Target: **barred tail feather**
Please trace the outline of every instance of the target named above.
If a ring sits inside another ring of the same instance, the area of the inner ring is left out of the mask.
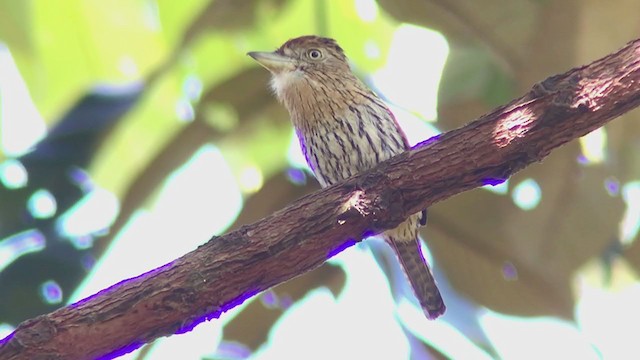
[[[409,241],[385,234],[386,240],[393,248],[421,306],[429,319],[435,319],[444,313],[446,308],[434,278],[427,263],[424,258],[420,249],[419,239],[417,237]]]

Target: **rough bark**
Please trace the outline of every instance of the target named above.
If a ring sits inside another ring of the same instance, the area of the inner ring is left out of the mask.
[[[534,162],[540,161],[552,150],[599,127],[640,104],[640,40],[635,40],[617,52],[593,63],[547,79],[535,85],[527,94],[463,127],[425,141],[367,173],[304,197],[287,207],[257,222],[220,237],[214,237],[204,245],[168,264],[132,279],[125,280],[77,303],[22,323],[13,334],[0,342],[0,359],[88,359],[116,356],[162,336],[188,331],[203,320],[212,319],[257,293],[316,267],[333,255],[364,237],[396,226],[409,215],[458,193],[484,185],[502,182],[515,172]]]

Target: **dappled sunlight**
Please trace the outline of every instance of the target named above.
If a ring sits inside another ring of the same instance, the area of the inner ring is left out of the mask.
[[[169,262],[179,256],[192,250],[210,238],[212,234],[220,233],[235,217],[241,206],[240,190],[221,153],[213,147],[207,146],[198,151],[190,160],[167,179],[150,209],[137,211],[113,242],[73,297],[74,301],[92,294],[123,279],[132,277]]]
[[[6,323],[0,323],[0,339],[2,339],[9,335],[13,332],[14,328],[14,327]]]
[[[124,55],[118,60],[118,64],[117,66],[120,71],[124,76],[133,80],[137,79],[140,75],[140,71],[135,61],[132,57],[128,55]]]
[[[63,293],[62,289],[58,283],[54,280],[49,280],[40,285],[40,295],[45,303],[52,304],[58,304],[62,302],[63,298]]]
[[[512,191],[512,199],[515,205],[516,205],[523,210],[532,210],[537,207],[541,200],[542,194],[540,187],[534,179],[528,178],[515,185]]]
[[[304,353],[306,359],[329,359],[333,358],[356,359],[407,359],[409,352],[409,346],[401,328],[394,316],[394,303],[384,274],[364,246],[358,245],[332,258],[329,262],[342,266],[347,276],[345,287],[337,298],[333,297],[330,291],[322,288],[310,291],[303,299],[294,303],[274,325],[269,335],[269,342],[257,351],[250,359],[282,359],[297,358]]]
[[[640,284],[636,282],[627,285],[620,289],[606,289],[592,285],[587,281],[582,280],[579,285],[578,291],[579,299],[576,308],[576,315],[581,331],[599,352],[604,359],[628,359],[631,354],[638,354],[637,332],[634,330],[640,322],[640,313],[637,306],[640,302]]]
[[[381,56],[381,50],[377,43],[372,40],[370,40],[365,42],[364,47],[365,56],[370,59],[379,59]]]
[[[377,17],[379,11],[377,3],[373,0],[355,0],[355,6],[356,12],[362,21],[366,22],[370,22],[374,21]]]
[[[482,186],[482,189],[496,194],[502,195],[506,195],[509,191],[509,179],[508,179],[504,181],[503,181],[498,184],[489,184]]]
[[[599,128],[580,138],[579,141],[584,159],[585,163],[590,165],[593,164],[599,164],[606,160],[607,138],[607,133],[605,128]]]
[[[294,168],[305,169],[308,173],[312,173],[307,163],[303,153],[298,139],[293,129],[290,136],[290,144],[287,156],[288,161]]]
[[[195,114],[195,110],[191,102],[184,99],[179,99],[176,103],[175,109],[176,115],[178,119],[184,122],[189,122],[194,120]]]
[[[449,323],[443,319],[438,321],[425,321],[423,311],[403,298],[399,303],[397,309],[399,319],[413,334],[451,359],[491,359],[492,357],[479,347],[477,346],[467,337],[453,324]]]
[[[54,216],[57,210],[57,206],[55,197],[48,190],[44,189],[39,189],[34,192],[29,198],[27,202],[27,208],[30,214],[33,218],[40,219],[50,218],[50,217]]]
[[[46,240],[40,231],[32,229],[22,232],[0,240],[0,272],[20,257],[27,254],[40,251],[44,249],[46,245]]]
[[[509,261],[505,261],[503,264],[502,268],[502,272],[504,280],[509,281],[517,281],[518,279],[518,272],[517,268],[513,263]]]
[[[626,205],[624,216],[620,223],[619,236],[622,243],[628,245],[635,241],[636,238],[640,229],[640,181],[634,181],[624,185],[622,191],[622,197]]]
[[[246,166],[240,173],[238,181],[240,189],[243,193],[248,194],[256,192],[262,187],[264,180],[262,172],[259,167],[255,166]]]
[[[84,196],[56,220],[56,227],[59,233],[66,237],[76,237],[89,236],[97,232],[103,231],[110,226],[120,210],[120,206],[119,201],[114,194],[104,189],[93,187]]]
[[[5,187],[10,190],[21,188],[26,186],[28,182],[28,173],[26,169],[22,163],[18,160],[14,159],[8,159],[0,164],[0,183]]]
[[[533,114],[531,110],[525,107],[519,107],[521,108],[513,109],[500,119],[498,121],[494,130],[494,144],[500,148],[509,146],[512,142],[524,137],[526,133],[530,130],[538,116]]]
[[[0,153],[17,156],[27,153],[34,144],[45,136],[46,130],[45,123],[32,99],[26,84],[22,77],[10,51],[4,43],[0,42]]]
[[[616,197],[620,195],[620,183],[618,179],[612,176],[606,178],[603,185],[608,194],[612,197]]]
[[[202,94],[202,87],[203,87],[201,79],[195,75],[188,75],[183,82],[181,97],[176,101],[175,110],[177,119],[183,122],[189,122],[194,120],[196,114],[196,110],[194,104],[198,102]]]
[[[494,346],[500,358],[507,359],[600,359],[599,354],[576,326],[568,322],[553,318],[527,318],[504,315],[487,310],[480,318],[480,323]]]
[[[382,90],[384,96],[392,103],[397,106],[414,112],[424,119],[432,121],[437,117],[438,88],[445,62],[447,58],[449,48],[445,39],[440,33],[417,26],[403,24],[396,29],[387,58],[386,65],[371,76],[376,88]]]
[[[434,123],[426,122],[415,113],[411,112],[404,108],[402,108],[393,104],[388,104],[390,109],[393,113],[398,123],[405,133],[410,146],[414,146],[418,143],[437,135],[441,133],[441,132]]]
[[[165,338],[150,350],[147,358],[156,359],[199,359],[209,354],[213,354],[223,337],[223,328],[221,324],[216,321],[210,322],[202,323],[189,332],[187,336],[174,336]]]

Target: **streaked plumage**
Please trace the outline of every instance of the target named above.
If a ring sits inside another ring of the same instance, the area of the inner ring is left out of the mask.
[[[274,52],[253,52],[249,54],[272,73],[271,85],[277,97],[288,109],[306,159],[320,184],[325,187],[367,170],[401,152],[409,147],[406,137],[387,106],[352,73],[343,50],[334,40],[315,36],[303,36],[288,41]],[[426,219],[426,211],[412,216],[396,228],[385,232],[382,236],[394,249],[419,301],[429,318],[436,318],[446,310],[434,279],[420,251],[418,233],[419,223]]]

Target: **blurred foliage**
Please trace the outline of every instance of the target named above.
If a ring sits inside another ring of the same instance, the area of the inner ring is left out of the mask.
[[[246,169],[254,169],[264,179],[254,188],[244,188],[242,210],[230,229],[264,217],[318,187],[312,178],[293,168],[288,155],[292,134],[287,114],[268,91],[268,74],[244,55],[249,50],[273,49],[289,38],[310,33],[334,37],[342,44],[359,74],[370,74],[384,67],[395,29],[404,21],[440,31],[449,43],[449,55],[439,90],[437,127],[441,131],[456,128],[529,89],[535,82],[613,51],[637,35],[640,1],[626,0],[617,2],[545,0],[421,1],[405,0],[353,1],[321,0],[147,0],[106,2],[94,0],[38,1],[0,0],[0,43],[7,47],[38,111],[50,131],[27,153],[0,153],[0,161],[17,159],[28,172],[28,184],[18,188],[0,187],[0,240],[35,229],[46,239],[46,248],[22,255],[0,271],[0,323],[14,324],[63,305],[42,300],[37,290],[47,279],[55,279],[66,300],[137,212],[151,208],[162,185],[203,146],[213,143],[222,153],[239,184]],[[611,284],[611,274],[622,271],[633,282],[640,267],[640,252],[636,232],[629,239],[621,235],[621,222],[632,206],[622,189],[640,178],[640,115],[636,110],[605,127],[604,159],[589,161],[585,141],[575,141],[554,152],[541,164],[531,166],[510,179],[505,194],[481,190],[470,191],[430,208],[429,226],[422,232],[437,265],[436,274],[445,287],[445,298],[451,299],[452,325],[489,354],[495,354],[488,339],[469,328],[478,327],[478,306],[511,315],[574,318],[580,276],[599,274],[593,281],[606,288]],[[256,350],[268,340],[267,333],[289,306],[316,288],[326,287],[337,297],[346,285],[344,268],[328,264],[268,292],[225,323],[223,340]],[[60,231],[60,217],[96,187],[109,190],[119,199],[119,208],[105,229],[75,237]],[[410,293],[388,250],[372,243],[376,259],[387,274],[396,299]],[[540,204],[527,211],[513,201],[516,185],[532,178],[541,190]],[[38,189],[47,189],[56,200],[56,215],[39,218],[27,209],[29,200]],[[415,359],[425,352],[440,357],[439,350],[407,327],[405,331]],[[5,116],[12,89],[0,88],[0,116]],[[356,7],[365,5],[378,12],[364,18]],[[413,74],[397,74],[410,84]],[[275,305],[264,298],[288,299]],[[430,58],[419,59],[428,67]],[[458,309],[459,299],[467,305]]]

